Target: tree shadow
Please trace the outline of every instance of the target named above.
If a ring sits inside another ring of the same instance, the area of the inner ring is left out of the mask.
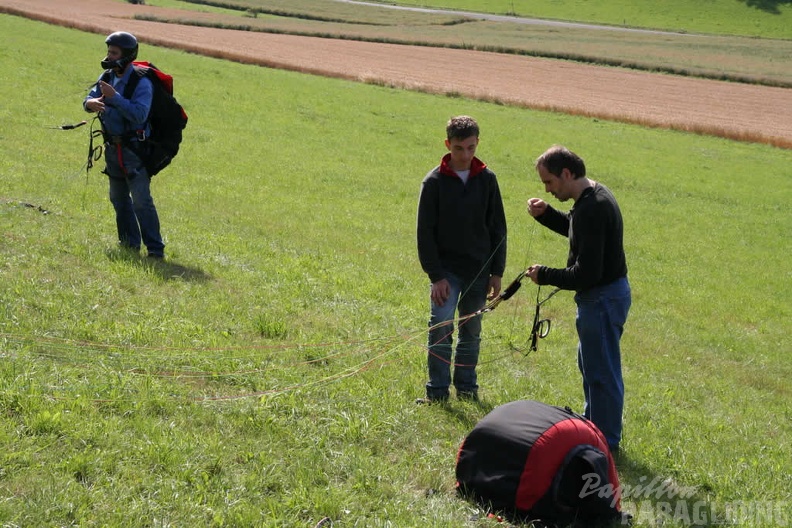
[[[141,257],[137,251],[123,248],[114,248],[106,252],[108,259],[112,261],[124,261],[138,266],[151,272],[156,274],[164,280],[182,280],[194,282],[207,282],[213,278],[201,269],[180,264],[178,262],[168,259],[159,259],[148,257]]]
[[[792,4],[792,0],[739,0],[748,6],[771,14],[781,15],[780,6],[785,5]]]

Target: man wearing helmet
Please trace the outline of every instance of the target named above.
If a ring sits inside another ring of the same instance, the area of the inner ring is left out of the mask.
[[[141,76],[129,100],[123,96],[124,90],[134,72],[132,62],[137,58],[138,43],[134,35],[126,32],[114,32],[106,38],[107,56],[100,62],[105,71],[84,100],[83,105],[86,111],[99,114],[105,141],[105,172],[109,177],[109,198],[115,210],[119,244],[123,247],[138,251],[142,242],[147,248],[149,257],[160,259],[164,257],[164,244],[161,237],[159,219],[150,190],[150,178],[139,155],[147,147],[144,142],[150,132],[148,119],[153,97],[153,88],[150,79]]]

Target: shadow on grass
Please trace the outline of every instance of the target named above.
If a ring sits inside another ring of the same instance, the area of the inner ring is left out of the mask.
[[[450,400],[446,402],[431,404],[444,411],[456,421],[465,427],[468,431],[472,430],[482,417],[492,411],[496,406],[483,400],[475,401],[456,401]],[[477,408],[477,411],[473,411],[472,408]]]
[[[777,15],[781,14],[780,6],[792,4],[792,0],[740,0],[748,6],[768,13]]]
[[[708,527],[729,524],[729,520],[724,512],[720,511],[705,497],[710,486],[679,486],[670,477],[657,474],[639,460],[622,452],[614,456],[622,490],[622,510],[632,516],[633,523],[640,526],[671,525]]]
[[[208,281],[213,277],[200,269],[179,264],[171,260],[146,257],[141,257],[137,251],[123,248],[114,248],[106,252],[108,259],[112,261],[122,261],[139,266],[144,269],[147,269],[161,277],[164,280],[181,280],[197,282],[204,282]]]

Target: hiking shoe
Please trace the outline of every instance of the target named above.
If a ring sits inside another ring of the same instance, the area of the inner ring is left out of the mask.
[[[414,402],[419,405],[428,405],[447,402],[448,397],[436,397],[432,398],[428,397],[418,398]]]
[[[479,402],[479,397],[477,391],[457,391],[457,396],[459,400],[475,402]]]

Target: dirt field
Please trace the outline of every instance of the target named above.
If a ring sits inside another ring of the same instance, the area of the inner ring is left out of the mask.
[[[769,143],[780,147],[792,149],[792,90],[656,74],[558,61],[483,52],[347,41],[184,26],[131,19],[136,14],[157,14],[164,17],[176,17],[179,11],[107,0],[0,0],[0,13],[10,13],[106,35],[111,31],[124,30],[134,33],[143,43],[156,44],[249,63],[439,93],[454,93],[533,108],[549,109],[603,118]]]

